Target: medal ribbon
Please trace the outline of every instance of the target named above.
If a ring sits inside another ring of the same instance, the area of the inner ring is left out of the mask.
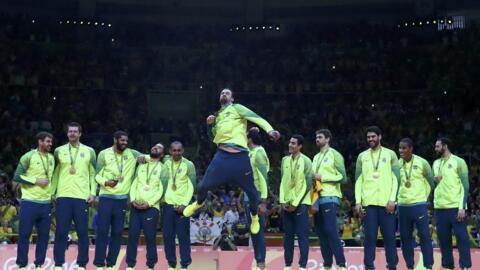
[[[293,160],[295,159],[293,155],[291,156],[290,165],[290,170],[291,168],[290,177],[291,175],[290,181],[293,186],[295,186],[295,172],[298,162],[298,161],[300,157],[297,158],[294,163]]]
[[[74,165],[76,161],[79,151],[80,145],[76,150],[75,157],[72,156],[72,152],[71,148],[72,148],[71,144],[69,144],[69,154],[71,167],[75,168],[74,167]]]
[[[117,168],[119,172],[121,177],[123,174],[123,156],[124,158],[123,152],[120,156],[121,161],[120,164],[117,158],[118,154],[117,154],[114,149],[114,152],[115,160],[117,167]]]
[[[156,162],[155,166],[153,167],[152,171],[149,172],[150,164],[150,162],[147,163],[146,178],[146,185],[149,185],[152,174],[155,170],[159,164],[161,162]]]
[[[46,159],[46,164],[45,166],[44,158],[43,158],[41,153],[37,150],[38,155],[39,154],[42,164],[42,166],[46,175],[47,178],[50,182],[49,167],[49,159],[48,154],[47,152]]]
[[[329,152],[330,148],[326,150],[323,154],[320,159],[320,161],[317,165],[315,169],[314,173],[318,173],[318,169],[319,170],[324,159],[327,153]]]
[[[370,152],[371,157],[372,161],[372,164],[374,168],[375,173],[376,172],[378,171],[379,163],[381,156],[382,148],[380,148],[380,149],[377,161],[376,163],[374,162],[373,151]]]
[[[443,174],[443,168],[448,161],[451,155],[444,161],[443,157],[440,162],[440,164],[438,170],[438,176],[442,176]]]
[[[182,158],[179,163],[179,164],[176,169],[175,171],[174,168],[174,162],[172,158],[171,163],[172,161],[171,166],[171,173],[173,180],[173,186],[176,186],[176,177],[179,169],[183,162],[183,158]]]
[[[402,167],[406,176],[406,180],[409,181],[410,179],[411,178],[413,165],[414,158],[412,155],[411,163],[409,171],[409,173],[407,173],[406,167],[407,163],[404,159],[404,163]]]

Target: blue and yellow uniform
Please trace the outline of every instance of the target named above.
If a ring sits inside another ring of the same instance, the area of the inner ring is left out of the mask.
[[[292,212],[284,212],[283,219],[283,223],[285,232],[284,247],[284,258],[286,267],[290,267],[293,261],[294,239],[297,234],[300,253],[299,264],[301,268],[305,268],[308,261],[309,244],[308,240],[309,232],[309,223],[308,206],[311,205],[311,199],[309,193],[312,183],[312,162],[308,157],[301,153],[295,157],[291,154],[282,159],[281,170],[281,180],[279,198],[281,204],[289,205],[297,208]]]
[[[450,269],[454,269],[454,260],[452,252],[452,230],[456,236],[459,255],[459,260],[460,268],[469,268],[472,266],[469,241],[467,231],[467,224],[465,220],[458,222],[457,215],[459,210],[463,210],[467,208],[467,198],[469,189],[468,168],[465,160],[455,155],[451,154],[449,156],[435,160],[433,166],[434,176],[440,178],[434,192],[434,204],[436,225],[442,256],[442,267]]]
[[[248,154],[246,128],[249,121],[254,123],[267,132],[274,131],[269,123],[259,116],[244,106],[239,104],[230,104],[223,107],[217,112],[214,124],[209,127],[209,135],[213,138],[213,142],[219,147],[215,155],[198,187],[197,198],[197,202],[187,207],[184,211],[184,216],[190,216],[202,205],[208,194],[209,190],[217,186],[228,183],[237,185],[245,191],[250,201],[250,210],[252,217],[252,222],[251,229],[253,234],[257,234],[260,228],[257,212],[259,199],[254,183],[253,173]],[[229,152],[222,149],[222,147],[229,147],[237,150],[239,152]]]
[[[164,203],[162,207],[163,211],[163,218],[162,227],[165,249],[165,256],[170,268],[175,268],[177,264],[175,238],[178,238],[180,257],[180,264],[182,268],[186,269],[192,262],[190,251],[190,219],[177,211],[177,208],[187,206],[191,201],[193,196],[196,179],[196,171],[193,162],[184,157],[179,160],[170,159],[165,162],[162,177],[162,181],[166,187],[164,198]]]
[[[43,153],[38,150],[31,150],[22,156],[15,172],[14,181],[20,183],[22,198],[20,210],[19,235],[16,264],[21,268],[26,267],[28,263],[28,258],[29,240],[34,226],[36,227],[37,235],[37,241],[34,265],[41,266],[45,261],[46,254],[48,243],[51,220],[52,177],[55,166],[55,160],[53,155],[49,153]],[[37,184],[37,179],[48,179],[48,185],[44,186]]]
[[[331,147],[327,147],[316,154],[313,160],[313,173],[321,175],[321,180],[313,184],[317,187],[312,189],[312,207],[317,211],[314,215],[314,222],[316,231],[319,237],[321,250],[324,261],[323,266],[326,268],[331,268],[333,264],[333,257],[334,255],[337,263],[340,267],[345,267],[346,262],[339,234],[337,223],[337,210],[340,204],[340,200],[342,196],[341,185],[347,182],[345,166],[343,157],[338,151]]]
[[[364,218],[365,242],[364,262],[366,270],[375,269],[374,263],[378,229],[380,226],[382,233],[386,255],[388,269],[396,269],[398,262],[398,258],[395,240],[395,231],[396,219],[394,214],[385,212],[388,202],[396,202],[398,187],[399,177],[399,166],[398,159],[394,151],[381,146],[375,150],[370,148],[359,155],[357,159],[355,177],[356,181],[355,186],[356,204],[362,204],[366,209],[366,214]]]
[[[413,154],[410,160],[400,159],[400,183],[398,195],[398,206],[400,233],[402,244],[402,253],[407,265],[408,269],[414,269],[414,246],[415,240],[413,237],[413,230],[416,226],[420,242],[423,258],[423,264],[425,268],[430,269],[433,265],[433,247],[429,229],[428,206],[428,198],[433,187],[433,174],[430,166],[426,160],[421,157]]]
[[[123,230],[128,198],[136,167],[137,158],[140,154],[138,151],[127,148],[121,153],[116,152],[112,146],[101,151],[98,156],[96,168],[97,173],[95,178],[100,188],[99,197],[98,215],[96,243],[94,265],[98,267],[113,267],[116,263],[120,248],[121,237]],[[117,184],[113,187],[106,186],[107,180],[116,180]],[[106,253],[107,247],[108,242],[108,256]]]
[[[266,200],[268,196],[268,172],[270,167],[270,163],[267,154],[265,150],[262,146],[255,146],[249,150],[249,156],[254,178],[254,183],[261,200]],[[260,230],[258,234],[251,235],[253,247],[254,247],[254,256],[257,264],[265,263],[266,253],[266,243],[264,234],[265,226],[265,216],[260,216],[259,219],[260,226]],[[249,202],[247,194],[244,201],[246,210],[247,220],[248,224],[250,224],[251,220],[249,208]]]
[[[140,204],[148,203],[148,208],[144,209],[138,209],[132,206],[130,210],[129,226],[127,247],[126,262],[128,267],[135,268],[136,262],[138,243],[141,231],[143,230],[145,238],[147,254],[146,255],[146,265],[148,269],[153,269],[158,260],[156,240],[156,232],[159,216],[159,203],[163,195],[164,186],[161,180],[161,175],[164,167],[160,161],[148,159],[147,163],[139,165],[136,171],[136,176],[131,186],[130,193],[130,201]]]
[[[53,191],[57,199],[56,208],[56,223],[54,253],[55,265],[60,268],[65,262],[65,253],[67,246],[68,234],[71,228],[72,221],[74,221],[76,231],[78,235],[78,251],[77,264],[81,267],[85,268],[89,260],[88,251],[89,246],[88,231],[88,222],[89,206],[86,201],[88,197],[96,195],[97,184],[95,180],[95,174],[96,156],[95,152],[92,148],[80,143],[76,146],[68,143],[55,149],[54,153],[56,164],[52,182],[53,186]]]

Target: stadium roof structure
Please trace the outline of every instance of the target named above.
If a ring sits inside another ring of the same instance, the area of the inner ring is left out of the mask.
[[[20,13],[29,13],[41,15],[55,15],[100,18],[114,22],[121,21],[146,22],[164,24],[232,24],[265,22],[278,23],[326,22],[337,21],[392,21],[409,17],[422,17],[443,15],[460,10],[480,11],[480,1],[474,0],[325,0],[49,0],[48,2],[35,0],[3,0],[0,4],[3,12]]]

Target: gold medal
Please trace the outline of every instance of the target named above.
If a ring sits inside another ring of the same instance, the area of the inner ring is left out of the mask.
[[[175,184],[172,185],[172,190],[175,191],[176,191],[177,188]]]
[[[71,175],[77,174],[76,173],[76,169],[74,167],[70,167],[69,172]]]
[[[373,178],[378,179],[380,176],[380,172],[376,171],[374,172],[373,173]]]
[[[143,191],[149,191],[150,189],[149,185],[145,185],[143,189],[145,190]]]
[[[411,187],[411,183],[409,179],[405,182],[405,187],[410,188]]]

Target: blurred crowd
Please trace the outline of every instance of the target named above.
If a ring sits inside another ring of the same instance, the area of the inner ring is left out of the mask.
[[[398,140],[407,136],[415,140],[415,152],[430,161],[434,160],[433,143],[438,136],[445,135],[454,140],[453,151],[467,160],[470,170],[469,229],[473,245],[478,245],[480,221],[480,127],[480,108],[476,94],[480,57],[480,27],[474,21],[463,30],[438,32],[435,28],[413,31],[382,25],[354,23],[321,27],[305,25],[291,26],[275,36],[231,32],[223,26],[194,26],[171,28],[153,25],[118,25],[98,27],[62,22],[58,20],[2,15],[0,21],[0,174],[1,213],[0,239],[7,242],[14,241],[18,217],[18,194],[9,180],[21,155],[33,146],[33,135],[40,130],[47,130],[55,135],[57,145],[65,141],[64,124],[70,121],[78,121],[85,127],[82,141],[98,151],[111,145],[111,133],[118,129],[129,131],[132,148],[145,152],[153,142],[151,133],[167,134],[166,140],[179,139],[190,149],[189,158],[194,161],[200,177],[208,164],[215,148],[206,136],[205,116],[218,109],[218,91],[223,87],[232,87],[236,100],[260,114],[284,135],[280,143],[264,142],[272,165],[269,180],[270,194],[268,202],[267,230],[272,233],[280,232],[282,216],[277,197],[280,177],[279,166],[282,156],[286,154],[286,141],[291,134],[300,133],[307,138],[303,151],[312,158],[315,153],[314,131],[322,126],[333,131],[333,146],[345,156],[349,182],[343,188],[344,193],[338,217],[338,224],[347,245],[359,244],[362,240],[361,220],[352,212],[354,163],[358,154],[366,148],[364,127],[372,124],[379,125],[384,131],[384,145],[396,150]],[[245,222],[242,193],[236,187],[224,186],[211,193],[207,205],[196,218],[221,219],[231,240],[244,240],[240,223]],[[152,116],[148,96],[150,91],[184,93],[196,96],[199,102],[192,105],[191,118],[175,119],[168,115]],[[92,225],[95,214],[92,210]]]

